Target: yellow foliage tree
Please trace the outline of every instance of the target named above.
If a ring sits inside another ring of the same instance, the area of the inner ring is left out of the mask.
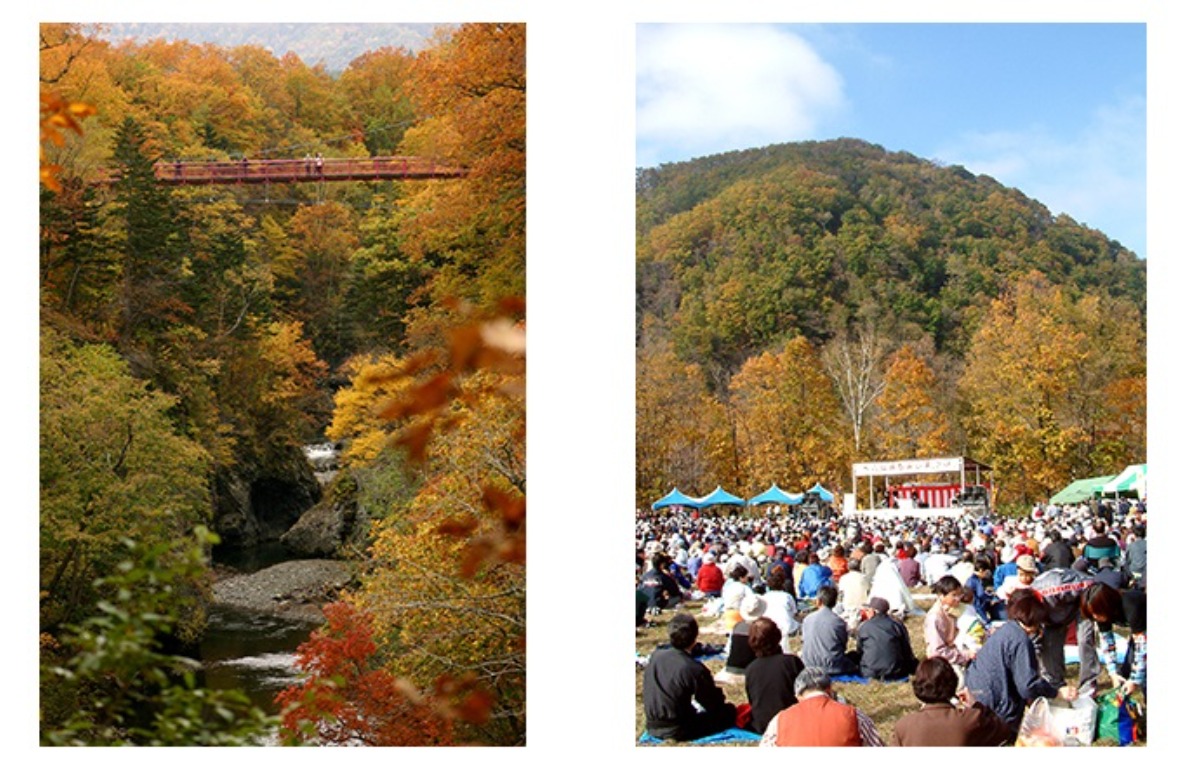
[[[737,418],[739,457],[744,473],[743,478],[753,489],[762,489],[773,483],[789,489],[806,488],[819,482],[827,487],[841,485],[847,477],[852,445],[851,433],[846,425],[832,384],[811,344],[802,336],[789,341],[779,353],[767,352],[748,360],[730,382],[731,399]]]
[[[968,410],[963,422],[974,453],[991,462],[1011,505],[1043,500],[1075,478],[1099,475],[1144,458],[1144,413],[1138,416],[1144,393],[1144,335],[1138,314],[1123,304],[1086,297],[1076,300],[1037,272],[1031,272],[993,303],[975,336],[959,386]],[[1113,325],[1107,319],[1114,308],[1121,323]],[[1133,416],[1121,416],[1120,409],[1134,409]]]

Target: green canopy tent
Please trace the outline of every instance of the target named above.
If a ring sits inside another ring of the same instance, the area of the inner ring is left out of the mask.
[[[1075,480],[1068,486],[1050,498],[1050,504],[1072,504],[1090,500],[1103,489],[1104,485],[1112,480],[1112,476],[1099,477]]]
[[[1119,474],[1114,477],[1102,487],[1102,493],[1107,494],[1119,495],[1123,493],[1135,493],[1141,498],[1145,497],[1146,487],[1147,464],[1130,465]]]

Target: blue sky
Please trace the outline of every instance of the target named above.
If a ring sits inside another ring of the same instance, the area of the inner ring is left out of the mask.
[[[739,25],[639,25],[637,40],[637,165],[646,166],[779,142],[853,137],[986,174],[1039,200],[1055,213],[1064,213],[1103,232],[1146,257],[1146,32],[1143,24],[923,24]]]

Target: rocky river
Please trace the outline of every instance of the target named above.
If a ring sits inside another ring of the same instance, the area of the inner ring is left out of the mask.
[[[321,607],[334,599],[353,578],[346,562],[327,558],[299,557],[282,538],[267,538],[214,554],[213,602],[199,652],[206,684],[211,688],[240,689],[264,710],[275,713],[274,694],[302,677],[295,661],[295,651],[324,620]],[[323,486],[329,480],[331,448],[322,444],[305,450]],[[319,501],[312,510],[321,510]]]

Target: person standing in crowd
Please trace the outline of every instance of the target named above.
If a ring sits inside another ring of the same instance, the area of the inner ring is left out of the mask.
[[[889,603],[885,598],[873,597],[863,610],[865,618],[858,628],[856,634],[856,646],[860,654],[860,669],[863,676],[880,680],[898,680],[910,675],[916,670],[917,660],[913,652],[909,635],[906,627],[889,615]]]
[[[745,686],[747,699],[751,707],[751,719],[746,729],[759,734],[764,732],[772,719],[782,710],[797,703],[793,685],[804,666],[798,656],[784,652],[781,645],[782,633],[770,619],[762,618],[751,623],[749,630],[749,644],[756,658],[745,669]]]
[[[1033,591],[1023,590],[1013,594],[1008,611],[1009,620],[991,635],[965,671],[965,684],[973,699],[988,707],[1004,720],[1009,728],[1011,740],[1016,738],[1027,703],[1038,697],[1058,697],[1072,702],[1077,695],[1077,689],[1068,685],[1057,686],[1040,676],[1034,639],[1039,635],[1048,617],[1048,609],[1045,602]]]
[[[1069,629],[1079,618],[1081,597],[1086,588],[1095,583],[1091,576],[1070,569],[1057,569],[1043,572],[1036,577],[1030,589],[1043,601],[1046,611],[1039,654],[1042,672],[1046,680],[1058,688],[1066,683],[1065,647]],[[1077,625],[1077,638],[1080,663],[1078,683],[1087,683],[1097,677],[1100,667],[1095,648],[1094,626],[1089,623]],[[1013,598],[1017,592],[1010,596],[1010,613]]]
[[[895,723],[893,745],[905,747],[921,746],[958,747],[992,747],[1001,745],[1010,739],[1011,731],[1007,723],[988,707],[976,701],[965,705],[955,705],[952,701],[956,694],[958,678],[952,665],[942,657],[932,657],[922,661],[917,667],[913,680],[913,693],[923,706],[917,711],[904,716]]]
[[[883,743],[873,722],[865,713],[841,701],[834,692],[830,675],[820,668],[805,668],[796,678],[794,687],[797,703],[781,711],[771,720],[763,734],[760,747],[882,746]]]
[[[1113,687],[1127,694],[1138,688],[1145,691],[1147,651],[1146,640],[1146,594],[1136,587],[1122,593],[1105,584],[1098,583],[1086,589],[1081,598],[1081,622],[1085,620],[1096,626],[1097,655],[1110,677]],[[1126,624],[1131,629],[1124,664],[1118,662],[1113,623]],[[1080,680],[1081,689],[1089,683]]]
[[[698,624],[691,614],[681,613],[672,618],[668,626],[670,645],[654,650],[645,669],[643,683],[643,703],[647,732],[658,739],[682,741],[707,736],[735,726],[736,708],[726,700],[723,692],[715,683],[709,669],[691,655],[699,634]]]
[[[804,618],[801,631],[802,641],[801,659],[806,668],[819,668],[831,675],[858,674],[859,665],[846,651],[849,638],[847,624],[832,610],[837,602],[837,589],[826,584],[817,591],[818,609]]]

